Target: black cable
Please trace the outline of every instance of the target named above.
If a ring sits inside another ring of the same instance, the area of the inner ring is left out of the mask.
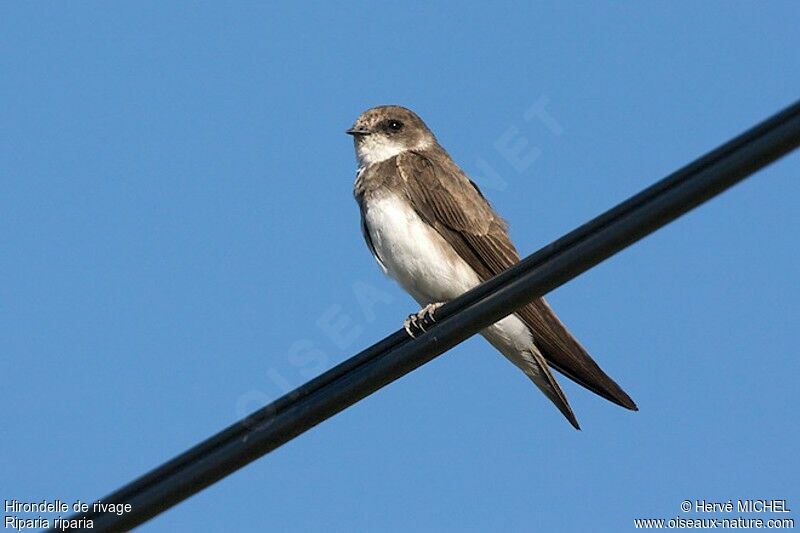
[[[550,291],[716,195],[800,145],[800,101],[526,258],[517,265],[447,304],[437,311],[437,325],[414,340],[400,330],[277,400],[102,499],[106,503],[131,503],[132,511],[123,515],[89,512],[70,519],[93,519],[93,531],[120,531],[135,527],[258,458],[432,359],[535,298]]]

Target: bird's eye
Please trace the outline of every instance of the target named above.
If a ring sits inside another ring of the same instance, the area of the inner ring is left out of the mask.
[[[396,132],[402,129],[403,125],[403,123],[397,120],[390,120],[388,121],[387,122],[387,128],[392,131]]]

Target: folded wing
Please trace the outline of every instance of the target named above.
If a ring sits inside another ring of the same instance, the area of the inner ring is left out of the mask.
[[[397,156],[395,162],[400,176],[406,183],[408,192],[419,216],[438,231],[442,236],[479,275],[485,281],[520,261],[519,255],[509,238],[505,222],[495,213],[478,188],[445,154],[409,152]],[[560,321],[543,297],[539,298],[515,312],[532,331],[535,342],[550,366],[577,383],[612,402],[632,410],[637,410],[635,403],[596,363]]]

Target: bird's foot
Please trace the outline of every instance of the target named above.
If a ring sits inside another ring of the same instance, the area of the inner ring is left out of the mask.
[[[435,324],[435,313],[437,309],[441,307],[444,303],[432,303],[427,305],[415,314],[411,314],[404,322],[404,328],[411,337],[415,338],[429,329]]]

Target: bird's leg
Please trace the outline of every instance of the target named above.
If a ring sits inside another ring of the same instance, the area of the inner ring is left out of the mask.
[[[427,305],[415,314],[411,314],[404,322],[404,327],[408,334],[413,338],[422,333],[434,325],[435,321],[435,313],[437,309],[441,307],[444,304],[440,302],[438,303],[432,303]]]
[[[436,321],[435,318],[435,312],[445,304],[442,302],[427,304],[423,309],[419,311],[418,316],[420,318],[423,328],[428,329],[434,325]]]
[[[416,314],[410,314],[404,322],[404,328],[411,338],[415,338],[424,331],[419,324],[418,318]]]

